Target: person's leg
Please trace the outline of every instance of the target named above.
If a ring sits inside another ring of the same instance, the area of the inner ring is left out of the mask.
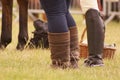
[[[69,28],[72,27],[76,27],[76,23],[73,18],[69,11],[69,8],[71,0],[66,0],[67,11],[66,14],[67,24]]]
[[[69,11],[69,7],[70,3],[71,0],[66,0],[67,10],[66,16],[67,22],[69,28],[70,34],[70,57],[71,67],[76,68],[78,67],[79,53],[78,39],[78,33],[77,29],[76,24],[72,16]]]
[[[103,64],[102,58],[104,39],[104,27],[105,29],[104,24],[102,18],[100,16],[98,5],[97,0],[81,0],[80,2],[82,10],[83,14],[84,13],[86,21],[87,32],[88,46],[88,53],[89,51],[88,59],[86,59],[84,63],[85,63],[86,66],[102,66]]]
[[[65,14],[67,11],[66,4],[66,0],[40,0],[42,5],[42,7],[45,11],[48,21],[48,26],[49,32],[58,33],[64,32],[68,32],[68,29],[67,22]]]
[[[44,9],[47,16],[48,24],[48,29],[49,31],[48,36],[49,44],[51,52],[52,66],[55,67],[65,68],[69,67],[70,61],[70,36],[67,24],[67,22],[65,14],[67,9],[66,8],[66,3],[65,1],[67,0],[40,0],[43,8]]]
[[[102,57],[104,42],[104,24],[102,18],[100,16],[100,12],[99,14],[98,10],[94,9],[90,9],[86,12],[85,17],[86,21],[87,33],[88,43],[88,47],[89,55],[87,60],[85,60],[85,65],[90,66],[102,66],[103,64]]]
[[[71,67],[76,68],[78,67],[79,55],[80,54],[79,51],[79,47],[78,36],[78,32],[77,27],[71,27],[69,28],[70,32],[70,57]]]

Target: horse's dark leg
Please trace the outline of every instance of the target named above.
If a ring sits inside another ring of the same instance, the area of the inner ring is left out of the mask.
[[[8,46],[7,45],[11,42],[12,38],[12,12],[13,0],[1,0],[2,4],[2,26],[1,37],[0,48],[4,48]]]
[[[17,0],[19,5],[19,31],[18,40],[18,44],[16,48],[19,50],[23,50],[25,45],[26,45],[26,44],[28,40],[28,29],[27,25],[28,27],[27,21],[28,23],[28,0]]]

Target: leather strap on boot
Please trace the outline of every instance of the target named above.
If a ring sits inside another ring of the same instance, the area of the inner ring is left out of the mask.
[[[52,65],[58,67],[66,68],[69,67],[70,61],[70,36],[69,32],[64,32],[66,33],[48,33],[49,44],[51,52]]]

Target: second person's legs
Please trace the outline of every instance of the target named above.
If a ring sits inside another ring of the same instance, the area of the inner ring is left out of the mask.
[[[102,66],[103,64],[102,56],[104,43],[104,31],[105,33],[104,28],[105,28],[104,23],[100,15],[100,13],[98,7],[97,0],[81,0],[81,5],[82,11],[85,15],[86,23],[87,30],[88,46],[89,55],[87,59],[86,59],[84,63],[85,63],[86,66]]]
[[[97,10],[93,9],[90,9],[86,12],[85,17],[86,21],[87,31],[88,44],[89,56],[87,60],[85,62],[86,65],[89,66],[102,66],[103,64],[102,57],[104,42],[104,24],[102,18],[101,19],[100,14]]]

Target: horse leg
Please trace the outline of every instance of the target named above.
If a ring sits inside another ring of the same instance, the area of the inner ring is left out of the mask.
[[[26,44],[28,40],[28,23],[27,25],[28,19],[28,0],[17,0],[17,1],[19,5],[19,31],[18,40],[18,44],[16,48],[19,50],[23,50],[25,45],[26,45]]]
[[[9,43],[11,42],[12,38],[12,10],[13,4],[13,0],[1,0],[2,4],[2,26],[1,37],[0,48],[6,48]]]

